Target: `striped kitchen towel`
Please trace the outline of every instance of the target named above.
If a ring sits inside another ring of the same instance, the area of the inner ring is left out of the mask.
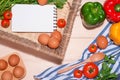
[[[88,79],[84,76],[81,77],[83,78],[78,79],[74,77],[73,73],[74,69],[71,70],[67,72],[61,74],[57,74],[57,71],[64,68],[74,64],[76,64],[86,59],[90,56],[91,56],[91,54],[88,50],[88,46],[84,51],[80,59],[74,62],[68,64],[64,64],[59,66],[53,67],[51,67],[47,69],[41,73],[37,75],[36,75],[33,77],[37,80],[91,80],[89,79]],[[110,66],[112,69],[111,73],[112,72],[115,72],[116,74],[120,74],[120,46],[114,45],[114,44],[108,37],[108,33],[111,23],[108,23],[104,28],[96,37],[90,44],[96,44],[96,40],[97,36],[102,35],[106,36],[108,40],[108,47],[106,49],[102,50],[98,49],[97,51],[103,52],[107,55],[109,56],[110,55],[115,55],[114,60],[116,61],[115,64]],[[102,64],[100,63],[98,64],[97,64],[99,68],[100,71],[102,67]],[[81,69],[82,71],[83,66],[81,66],[76,69]],[[118,37],[120,37],[119,35]]]

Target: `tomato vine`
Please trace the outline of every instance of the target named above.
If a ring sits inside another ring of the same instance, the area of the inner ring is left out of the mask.
[[[10,10],[12,9],[10,8],[16,4],[38,4],[37,0],[0,0],[0,19],[3,19],[3,14],[5,10]],[[63,6],[67,0],[48,0],[48,4],[52,4],[56,5],[57,8],[63,8]]]

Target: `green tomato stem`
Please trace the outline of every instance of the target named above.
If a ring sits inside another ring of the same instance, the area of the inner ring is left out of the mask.
[[[118,5],[115,5],[115,11],[120,12],[120,4],[116,4]]]

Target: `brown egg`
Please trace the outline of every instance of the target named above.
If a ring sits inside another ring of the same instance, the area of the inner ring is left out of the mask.
[[[13,70],[13,75],[17,78],[23,78],[25,74],[25,72],[24,68],[20,66],[16,66]]]
[[[4,72],[3,72],[1,76],[1,80],[13,80],[13,75],[10,71],[6,71]]]
[[[13,54],[9,56],[8,61],[9,65],[13,67],[19,64],[20,60],[20,58],[17,54]]]
[[[46,5],[48,1],[49,0],[38,0],[38,3],[41,5]]]
[[[58,39],[58,41],[61,41],[62,37],[62,36],[61,32],[57,31],[55,31],[51,33],[51,37],[54,37]]]
[[[48,34],[43,33],[41,34],[40,34],[38,38],[38,42],[42,44],[43,45],[47,45],[48,43],[48,41],[50,37]]]
[[[53,37],[51,37],[48,42],[48,46],[51,48],[56,49],[54,48],[58,48],[59,44],[60,44],[57,38]]]
[[[101,35],[102,36],[98,36],[96,40],[96,42],[97,46],[101,49],[105,49],[108,45],[108,41],[106,37]]]
[[[7,61],[3,60],[5,59],[0,59],[0,70],[5,70],[8,66]]]

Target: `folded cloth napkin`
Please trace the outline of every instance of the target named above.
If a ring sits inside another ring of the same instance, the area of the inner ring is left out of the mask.
[[[74,62],[68,63],[69,64],[64,64],[59,66],[53,67],[51,67],[47,69],[41,73],[37,75],[36,75],[33,77],[37,80],[94,80],[92,79],[88,79],[84,76],[81,77],[83,78],[78,79],[74,77],[73,73],[74,69],[71,70],[67,72],[61,74],[57,74],[57,71],[64,68],[74,64],[76,64],[86,59],[90,56],[91,56],[91,54],[88,50],[88,46],[84,51],[80,59]],[[114,60],[116,61],[115,64],[110,66],[112,69],[111,73],[112,72],[115,72],[116,74],[120,74],[120,46],[115,45],[108,37],[108,34],[111,23],[108,23],[104,28],[96,37],[90,44],[96,44],[96,40],[97,36],[102,35],[106,36],[108,40],[108,46],[107,48],[102,50],[98,49],[97,51],[103,52],[107,55],[109,56],[110,55],[115,55]],[[99,68],[100,71],[102,67],[102,64],[100,63],[98,64],[97,64]],[[76,69],[81,69],[82,71],[83,66],[81,66]],[[118,37],[120,37],[119,35]]]

